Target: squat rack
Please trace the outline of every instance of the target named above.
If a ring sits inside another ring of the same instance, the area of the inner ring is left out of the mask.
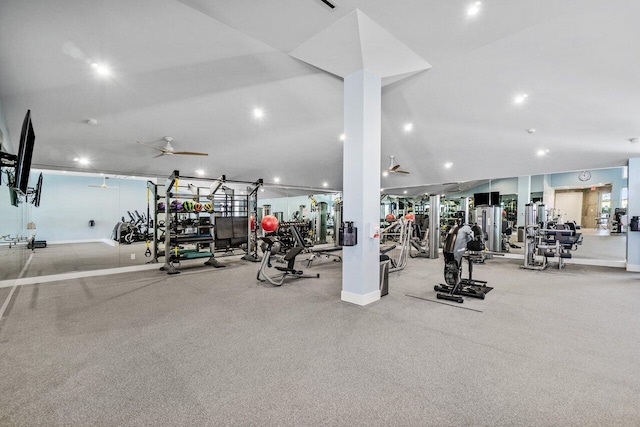
[[[262,178],[255,181],[228,180],[224,174],[217,178],[211,178],[187,176],[181,176],[178,170],[174,170],[165,182],[165,225],[166,229],[164,237],[165,249],[165,262],[162,269],[171,274],[178,273],[173,263],[179,261],[180,257],[178,248],[180,243],[190,243],[198,245],[210,245],[210,253],[202,253],[211,258],[204,264],[216,267],[223,267],[215,258],[215,218],[234,217],[238,213],[246,214],[246,253],[241,259],[255,262],[259,261],[257,238],[257,192],[263,184]],[[173,231],[177,231],[177,226],[172,230],[171,214],[177,214],[177,211],[171,209],[171,201],[177,199],[210,201],[212,206],[211,219],[208,227],[200,225],[197,226],[198,231],[197,235],[181,236],[176,232],[172,235]],[[189,185],[190,193],[180,192],[179,179],[193,180],[199,182],[211,182],[207,194],[201,194],[202,187]],[[246,195],[239,196],[235,195],[233,190],[226,187],[224,183],[235,184],[246,184]],[[158,240],[156,230],[154,230],[154,261],[157,261],[158,255],[157,244]],[[154,191],[154,203],[156,207],[154,217],[157,225],[157,201],[162,198]],[[200,228],[207,229],[207,233],[201,233]],[[254,219],[254,225],[252,228],[251,215]],[[224,194],[218,193],[222,189]]]

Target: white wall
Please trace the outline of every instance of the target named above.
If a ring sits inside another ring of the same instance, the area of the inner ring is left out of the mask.
[[[555,193],[555,207],[562,216],[563,221],[566,222],[574,221],[578,224],[581,224],[582,214],[583,192],[571,192],[563,193]]]

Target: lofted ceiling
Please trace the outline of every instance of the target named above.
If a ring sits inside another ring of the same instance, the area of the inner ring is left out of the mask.
[[[166,177],[175,169],[191,176],[197,168],[214,177],[224,174],[231,179],[272,181],[276,176],[289,185],[342,188],[342,80],[289,56],[290,51],[357,8],[431,64],[433,68],[383,87],[381,170],[386,168],[391,154],[411,175],[393,174],[382,179],[382,187],[424,189],[425,185],[618,166],[639,155],[640,145],[627,141],[640,135],[640,25],[640,3],[636,0],[537,0],[483,0],[480,13],[470,18],[465,12],[470,2],[454,0],[335,0],[336,8],[331,10],[319,0],[3,0],[0,4],[0,98],[10,133],[4,137],[16,146],[25,110],[31,109],[37,137],[33,165],[46,168]],[[207,152],[209,157],[171,156],[152,158],[157,153],[135,140],[163,147],[163,136],[172,136],[174,149]],[[91,63],[107,63],[113,71],[109,78],[97,77]],[[517,106],[513,100],[518,93],[529,94],[525,102]],[[84,156],[90,160],[90,166],[80,166],[73,159]],[[256,120],[251,114],[256,107],[264,110],[264,117]],[[411,133],[403,130],[406,122],[414,124]],[[536,156],[537,150],[550,150],[545,156]]]

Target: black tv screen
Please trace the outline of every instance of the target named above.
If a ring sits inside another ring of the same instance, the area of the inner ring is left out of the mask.
[[[39,207],[41,198],[42,191],[43,177],[42,173],[40,173],[35,190],[34,191],[34,196],[33,203],[35,207]]]
[[[500,197],[499,192],[487,192],[485,193],[474,193],[474,206],[493,205],[500,205]]]
[[[28,110],[23,121],[16,168],[15,181],[15,188],[23,194],[27,194],[29,174],[30,173],[31,163],[35,141],[35,133],[34,133],[31,121],[30,110]]]

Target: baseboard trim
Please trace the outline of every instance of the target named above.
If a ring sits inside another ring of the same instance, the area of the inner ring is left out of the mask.
[[[0,288],[5,287],[28,285],[76,279],[81,278],[116,274],[159,269],[162,265],[157,263],[134,266],[124,267],[87,271],[83,271],[44,276],[30,277],[26,277],[18,279],[4,280],[0,281]]]
[[[380,291],[381,290],[377,290],[364,295],[352,293],[344,290],[341,293],[341,300],[347,302],[360,306],[364,306],[374,302],[381,298]]]

